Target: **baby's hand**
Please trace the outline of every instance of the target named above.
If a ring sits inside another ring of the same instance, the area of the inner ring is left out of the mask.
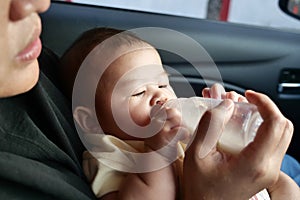
[[[181,115],[179,111],[177,109],[168,107],[164,107],[157,112],[162,112],[157,114],[158,115],[162,116],[163,114],[165,120],[162,120],[152,119],[157,121],[153,122],[159,124],[164,123],[158,133],[153,136],[149,138],[145,139],[145,146],[149,148],[153,151],[153,150],[157,150],[167,146],[170,147],[170,151],[177,152],[172,148],[177,148],[177,145],[178,141],[183,140],[187,138],[188,132],[186,128],[181,124]]]
[[[230,99],[236,102],[248,102],[246,98],[243,96],[239,94],[234,91],[226,92],[224,88],[221,84],[216,83],[210,88],[204,88],[202,91],[202,93],[203,97],[207,98],[222,99]]]

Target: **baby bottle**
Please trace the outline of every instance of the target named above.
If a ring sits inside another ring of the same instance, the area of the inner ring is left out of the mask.
[[[222,149],[222,150],[232,154],[237,154],[254,139],[258,128],[263,121],[255,105],[248,103],[234,102],[234,110],[232,115],[229,121],[226,125],[224,130],[218,142],[218,148]],[[170,100],[164,104],[162,108],[167,107],[176,108],[180,112],[182,117],[181,122],[191,133],[195,132],[198,126],[200,120],[204,113],[220,104],[222,100],[213,99],[209,98],[195,97],[189,98],[182,98],[174,99]]]

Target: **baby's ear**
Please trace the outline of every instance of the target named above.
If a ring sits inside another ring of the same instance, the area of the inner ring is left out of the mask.
[[[96,115],[94,114],[93,114],[92,110],[86,107],[82,106],[79,106],[74,109],[73,116],[75,120],[77,123],[85,133],[96,133],[98,129],[99,126]]]

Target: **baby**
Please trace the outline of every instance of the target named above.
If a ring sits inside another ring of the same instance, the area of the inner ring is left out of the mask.
[[[65,85],[65,92],[71,97],[73,85],[80,66],[93,63],[91,70],[100,70],[100,81],[92,71],[86,79],[87,85],[83,91],[87,90],[89,84],[96,84],[95,95],[95,109],[97,120],[93,119],[93,109],[85,104],[85,95],[79,95],[81,104],[74,107],[74,118],[84,133],[84,138],[92,147],[90,152],[86,151],[83,156],[83,167],[94,192],[98,198],[107,199],[116,199],[129,197],[133,199],[182,199],[181,180],[183,171],[182,167],[185,145],[179,141],[188,138],[191,134],[181,121],[181,115],[179,111],[173,108],[165,107],[163,111],[165,122],[158,121],[151,118],[156,112],[162,112],[158,108],[169,100],[177,98],[169,82],[168,75],[164,69],[159,55],[156,49],[148,43],[128,32],[106,28],[98,28],[85,32],[62,57],[62,67]],[[212,88],[203,90],[203,97],[214,97],[213,91],[224,89],[217,85]],[[234,100],[246,102],[245,98],[235,93],[228,93],[224,95]],[[254,199],[269,199],[268,194],[265,190],[260,194],[255,195]],[[96,52],[90,57],[90,61],[85,61],[86,56],[92,51]],[[101,131],[96,127],[99,122]],[[97,51],[92,50],[97,46]]]

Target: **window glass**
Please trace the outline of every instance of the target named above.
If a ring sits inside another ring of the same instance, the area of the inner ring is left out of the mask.
[[[117,8],[121,8],[133,10],[144,11],[158,13],[174,15],[191,17],[198,18],[205,18],[206,14],[207,0],[164,0],[160,1],[150,0],[108,0],[110,1],[104,0],[64,0],[70,2],[87,4],[105,6]]]
[[[212,20],[216,20],[253,25],[300,31],[300,22],[287,15],[281,11],[278,5],[278,0],[163,0],[161,1],[147,0],[78,0],[60,0],[69,2],[105,6],[117,8],[122,8],[134,10],[143,11],[166,14],[197,18],[207,18]]]

